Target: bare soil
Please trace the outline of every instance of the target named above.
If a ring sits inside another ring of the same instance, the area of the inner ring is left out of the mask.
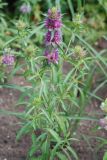
[[[30,143],[29,142],[29,137],[25,137],[20,141],[16,142],[16,137],[15,139],[18,129],[19,131],[19,127],[18,123],[21,122],[16,117],[12,116],[4,116],[0,115],[0,160],[24,160],[26,159],[27,151],[29,147]],[[10,111],[16,111],[15,104],[17,101],[21,93],[15,90],[4,88],[6,89],[2,88],[4,89],[0,89],[0,109],[4,109]],[[17,82],[17,84],[22,85],[24,83],[20,77],[15,77],[13,82],[11,83]]]

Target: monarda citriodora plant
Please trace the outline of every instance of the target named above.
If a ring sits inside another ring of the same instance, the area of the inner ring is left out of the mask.
[[[69,42],[68,46],[63,44],[62,27],[63,29],[62,16],[60,10],[54,7],[49,9],[44,22],[44,27],[46,31],[44,38],[44,53],[40,56],[35,57],[33,65],[29,66],[29,70],[33,70],[33,75],[27,79],[30,81],[31,85],[24,87],[24,93],[23,97],[28,97],[25,103],[22,98],[19,104],[26,104],[25,107],[25,111],[19,115],[23,119],[22,127],[17,136],[17,138],[26,133],[30,133],[32,141],[32,144],[28,155],[28,159],[35,160],[35,159],[48,160],[62,159],[65,160],[71,160],[71,157],[74,157],[74,159],[78,159],[77,155],[72,146],[73,141],[78,141],[76,132],[81,119],[84,115],[84,110],[86,101],[87,93],[85,89],[85,84],[88,77],[87,75],[90,69],[89,62],[91,60],[90,57],[86,57],[84,49],[80,45],[71,50]],[[64,71],[65,69],[64,64],[69,64],[69,68],[66,68],[66,74]]]
[[[23,135],[28,133],[31,137],[32,142],[27,158],[29,160],[69,160],[74,159],[78,160],[78,157],[73,147],[74,142],[78,143],[78,128],[80,124],[81,120],[97,120],[86,115],[85,110],[86,105],[87,107],[87,102],[90,98],[90,86],[93,74],[92,66],[95,66],[96,61],[95,57],[89,55],[87,47],[83,47],[81,43],[77,40],[75,43],[75,38],[79,38],[83,43],[85,41],[76,33],[79,33],[78,29],[82,30],[81,24],[82,22],[78,20],[80,17],[73,21],[74,26],[77,27],[71,35],[71,29],[63,25],[61,11],[56,7],[52,7],[54,8],[49,9],[46,15],[43,26],[45,30],[43,42],[37,54],[36,46],[34,42],[29,40],[36,31],[37,34],[40,30],[40,28],[34,32],[31,31],[30,37],[28,31],[23,39],[23,34],[26,29],[25,23],[19,23],[18,28],[18,36],[22,36],[22,40],[20,37],[16,37],[17,43],[13,45],[20,44],[17,53],[23,60],[20,66],[20,62],[17,62],[13,74],[21,68],[22,68],[22,74],[26,79],[29,83],[25,86],[10,85],[10,87],[20,90],[22,93],[21,97],[19,98],[17,106],[22,104],[26,107],[23,112],[11,113],[22,119],[22,127],[17,135],[17,140]],[[15,58],[12,54],[7,54],[3,56],[2,62],[8,65],[14,63]],[[24,4],[20,7],[20,11],[24,14],[22,15],[30,14],[31,10],[30,6]],[[62,31],[66,31],[71,37],[68,45],[64,41]],[[36,37],[37,39],[38,33]],[[75,44],[80,43],[77,45]]]

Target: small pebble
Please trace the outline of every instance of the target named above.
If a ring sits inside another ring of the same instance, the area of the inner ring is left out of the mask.
[[[14,94],[11,92],[8,94],[11,96]]]
[[[7,138],[10,138],[9,134],[8,136],[7,134]]]

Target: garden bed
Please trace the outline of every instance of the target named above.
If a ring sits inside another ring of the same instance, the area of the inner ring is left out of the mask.
[[[47,2],[40,0],[23,0],[19,1],[15,0],[12,5],[9,0],[0,0],[0,26],[1,30],[0,37],[0,106],[0,160],[107,160],[107,72],[107,38],[106,33],[107,27],[106,23],[107,4],[106,0],[100,1],[69,0],[65,1],[55,0],[56,1],[48,0]]]
[[[30,137],[28,136],[24,136],[21,140],[17,142],[16,139],[16,135],[20,125],[18,125],[20,121],[16,117],[12,116],[0,116],[0,160],[25,160],[30,144]],[[107,146],[104,147],[96,153],[96,148],[98,144],[98,141],[95,139],[95,136],[100,137],[106,138],[107,136],[107,132],[104,130],[100,130],[96,132],[92,132],[92,128],[96,125],[96,123],[91,121],[82,121],[79,128],[78,133],[81,133],[85,135],[94,137],[90,141],[89,139],[90,145],[81,139],[81,141],[77,141],[73,146],[79,156],[80,160],[101,160],[105,151],[106,151],[107,147]],[[18,109],[14,107],[17,101],[20,96],[20,92],[12,89],[2,88],[4,89],[0,89],[0,108],[3,109],[11,111],[15,111],[17,110],[21,112],[23,110],[20,106]],[[86,108],[86,110],[87,114],[91,116],[95,113],[97,112],[99,113],[98,117],[100,118],[103,113],[102,113],[100,107],[99,109],[100,101],[93,99],[92,103]],[[26,85],[26,84],[25,80],[21,77],[20,76],[16,76],[8,83],[16,84],[22,86]],[[107,97],[106,87],[100,92],[98,93],[102,98]],[[106,45],[105,44],[102,48],[106,47]],[[99,42],[103,44],[105,43],[103,42]],[[67,67],[68,67],[66,64],[64,65]]]

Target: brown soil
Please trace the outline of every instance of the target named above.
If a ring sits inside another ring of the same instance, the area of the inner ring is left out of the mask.
[[[29,137],[26,136],[22,138],[23,139],[18,142],[16,142],[16,135],[19,128],[18,122],[19,124],[20,120],[15,117],[11,116],[6,116],[0,115],[0,160],[25,160],[26,158],[27,152],[29,148],[30,142],[30,141]],[[80,128],[78,132],[88,136],[93,136],[94,138],[90,139],[89,142],[91,144],[86,143],[86,141],[83,141],[83,139],[75,144],[74,143],[74,148],[75,148],[79,156],[79,160],[100,160],[104,159],[102,158],[104,153],[107,149],[107,145],[103,146],[102,149],[98,150],[98,152],[96,152],[96,148],[98,147],[98,141],[95,139],[95,136],[102,137],[107,137],[107,131],[101,130],[100,130],[96,132],[92,131],[92,127],[96,125],[95,122],[87,121],[82,121],[81,124]],[[14,106],[18,99],[20,95],[20,92],[15,90],[9,89],[0,88],[0,109],[3,109],[12,111],[16,111],[16,109]],[[93,100],[93,103],[86,108],[87,114],[88,112],[90,116],[91,115],[97,112],[99,113],[101,113],[97,116],[102,117],[102,113],[99,107],[99,101]],[[19,76],[17,76],[10,82],[13,83],[21,85],[25,85],[25,81]],[[107,95],[105,88],[101,95],[103,98],[107,96]]]
[[[27,156],[27,152],[30,142],[29,144],[29,139],[28,137],[24,137],[21,141],[18,142],[17,143],[15,138],[19,127],[18,123],[21,122],[16,117],[10,116],[4,116],[0,115],[0,160],[25,160],[26,154]],[[20,92],[16,91],[17,90],[7,89],[0,89],[0,109],[3,109],[11,111],[15,111],[17,109],[13,107],[17,101],[19,96],[20,96]],[[18,84],[22,85],[23,83],[22,79],[19,77],[15,77],[14,81],[12,83],[17,81],[17,85]]]
[[[29,137],[23,137],[23,139],[17,143],[15,138],[18,130],[19,128],[18,124],[20,121],[16,117],[10,116],[2,116],[1,114],[0,119],[0,160],[25,160],[26,158],[27,152],[29,148],[30,142]],[[90,140],[89,139],[90,146],[84,141],[82,140],[74,144],[74,149],[75,148],[79,156],[80,160],[102,160],[102,159],[105,149],[107,149],[107,146],[103,147],[103,149],[99,151],[95,154],[95,150],[98,144],[97,140],[94,138]],[[20,92],[10,89],[0,89],[0,109],[4,109],[14,111],[16,111],[16,108],[14,108],[14,104],[16,103],[19,96],[20,96]],[[103,131],[97,131],[97,133],[92,132],[93,123],[90,121],[82,121],[81,124],[81,126],[79,130],[80,133],[85,134],[89,136],[92,136],[107,137],[107,132]],[[98,112],[101,114],[102,114],[100,109],[99,108],[99,102],[94,100],[90,107],[90,105],[88,106],[86,110],[89,115],[92,115],[92,113]],[[16,83],[17,81],[17,84],[23,85],[24,83],[23,79],[19,77],[15,77],[12,83]],[[106,94],[104,92],[103,94],[106,98]],[[98,116],[101,117],[101,116],[102,115]]]

